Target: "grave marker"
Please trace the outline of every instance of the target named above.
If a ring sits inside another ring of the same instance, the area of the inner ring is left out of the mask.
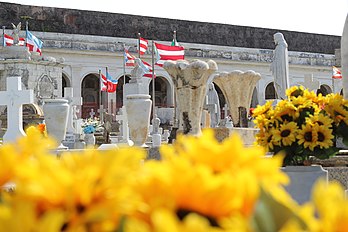
[[[17,76],[13,77],[8,77],[7,80],[6,91],[0,91],[0,105],[7,105],[7,130],[3,138],[3,143],[10,142],[14,142],[17,138],[21,136],[25,136],[25,133],[23,129],[23,119],[22,112],[23,104],[30,104],[34,103],[34,95],[33,90],[22,90],[21,76]]]

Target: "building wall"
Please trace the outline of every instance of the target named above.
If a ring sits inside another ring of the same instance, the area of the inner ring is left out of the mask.
[[[21,21],[24,28],[24,20],[20,17],[25,16],[32,17],[29,21],[29,29],[35,31],[63,33],[66,34],[75,34],[105,36],[128,38],[136,38],[138,32],[146,39],[168,41],[172,40],[172,33],[176,29],[179,42],[202,44],[207,44],[248,48],[271,49],[274,47],[273,36],[277,31],[282,32],[288,43],[290,51],[312,52],[317,53],[334,54],[335,50],[340,48],[340,36],[323,35],[290,31],[222,24],[190,21],[122,14],[91,11],[23,5],[0,2],[0,24],[8,28],[12,28],[11,23],[17,23]]]

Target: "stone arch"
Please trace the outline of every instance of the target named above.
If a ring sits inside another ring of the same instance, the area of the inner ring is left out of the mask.
[[[82,111],[82,118],[88,118],[89,116],[89,112],[90,112],[92,108],[96,114],[96,116],[99,108],[100,96],[100,83],[98,74],[94,73],[90,73],[92,74],[88,74],[82,79],[81,86],[81,96],[83,100]]]
[[[129,83],[130,79],[130,75],[126,74],[125,77],[125,83],[124,82],[124,77],[123,75],[119,77],[118,78],[118,82],[116,90],[116,108],[118,109],[122,107],[123,105],[123,89],[124,84],[127,83]]]
[[[265,100],[272,99],[276,99],[276,93],[275,89],[274,84],[275,83],[271,82],[268,84],[267,85],[265,89]]]
[[[62,73],[62,95],[60,96],[64,97],[64,88],[67,87],[71,87],[72,85],[71,86],[71,81],[69,77],[64,73]]]
[[[325,96],[331,93],[332,93],[332,91],[331,87],[325,84],[324,84],[320,85],[320,86],[316,93],[317,93],[317,95],[321,93],[324,97]]]
[[[256,87],[255,87],[253,91],[252,97],[250,105],[250,108],[256,108],[259,103],[258,98],[258,91]]]
[[[218,94],[219,99],[220,109],[219,109],[221,113],[220,114],[220,119],[224,118],[226,117],[225,113],[224,108],[226,104],[226,99],[218,85],[213,82],[212,82],[214,85],[214,87]]]
[[[165,77],[161,76],[157,76],[155,80],[155,106],[159,107],[160,108],[166,108],[173,107],[172,103],[170,101],[169,97],[171,94],[171,87],[169,82]],[[152,90],[153,88],[152,83],[152,79],[149,83],[149,93],[151,96],[152,98]]]

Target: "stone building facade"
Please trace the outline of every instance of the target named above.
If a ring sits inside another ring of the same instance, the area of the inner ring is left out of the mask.
[[[73,87],[76,95],[82,97],[84,102],[81,112],[82,117],[87,117],[91,108],[97,109],[99,103],[108,104],[108,111],[115,113],[122,104],[123,95],[122,88],[124,80],[128,81],[131,69],[123,66],[123,44],[129,48],[130,53],[136,56],[137,33],[141,33],[142,37],[149,40],[151,45],[151,40],[169,45],[172,38],[172,32],[176,30],[179,43],[185,47],[185,59],[191,59],[214,60],[218,66],[218,72],[237,70],[245,71],[252,70],[261,74],[261,78],[254,91],[252,106],[259,104],[264,104],[266,100],[274,98],[273,78],[270,71],[270,66],[274,49],[273,34],[277,32],[282,32],[289,46],[289,61],[290,85],[297,85],[303,83],[305,75],[313,75],[313,79],[319,82],[320,87],[318,91],[323,93],[340,92],[342,88],[341,80],[332,80],[332,66],[336,65],[337,59],[334,51],[340,48],[340,36],[333,36],[259,28],[158,18],[109,13],[45,7],[41,7],[4,3],[0,3],[0,24],[10,28],[11,23],[24,22],[21,16],[29,16],[29,30],[44,42],[43,49],[43,56],[50,56],[64,59],[62,83],[61,87]],[[155,82],[156,98],[156,106],[165,109],[170,109],[174,104],[174,94],[173,84],[169,76],[164,69],[156,66],[155,71],[158,77]],[[112,77],[119,80],[116,93],[103,94],[100,99],[98,71],[105,73],[106,67]],[[152,91],[151,79],[144,78],[144,87]],[[151,64],[151,54],[149,49],[142,58]],[[224,98],[218,88],[223,108]],[[5,32],[11,35],[11,29]],[[25,32],[21,31],[23,38]]]

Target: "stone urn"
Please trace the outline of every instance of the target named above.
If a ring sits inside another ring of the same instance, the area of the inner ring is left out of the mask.
[[[261,75],[253,71],[248,71],[244,72],[236,70],[228,73],[223,72],[216,75],[213,80],[221,90],[226,99],[230,112],[232,119],[233,125],[236,127],[241,127],[240,124],[239,109],[240,107],[244,108],[247,112],[249,112],[253,91],[256,86],[257,82],[261,79]]]
[[[201,135],[201,121],[204,103],[207,87],[207,82],[211,74],[217,70],[217,65],[214,61],[210,60],[207,62],[199,60],[195,60],[191,62],[184,60],[179,61],[169,61],[165,62],[163,67],[171,77],[175,87],[176,109],[178,113],[177,118],[179,121],[179,126],[178,133],[197,135]]]
[[[44,118],[47,130],[48,135],[57,140],[58,144],[59,144],[58,149],[68,149],[62,143],[62,142],[65,138],[67,125],[69,108],[68,101],[64,99],[46,99],[43,106]]]
[[[88,133],[90,134],[85,134],[84,136],[84,140],[87,146],[94,146],[96,143],[96,138],[94,134],[92,133]]]
[[[133,142],[135,146],[146,147],[148,146],[145,143],[148,136],[149,127],[150,121],[150,117],[152,102],[149,95],[145,94],[134,94],[126,96],[127,100],[125,104],[126,112],[127,113],[128,125],[130,133],[130,137]]]

